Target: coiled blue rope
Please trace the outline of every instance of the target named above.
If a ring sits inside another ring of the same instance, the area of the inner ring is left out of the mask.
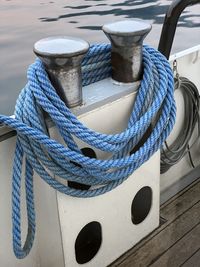
[[[89,129],[80,122],[59,98],[50,82],[42,64],[38,59],[28,68],[28,83],[21,92],[17,101],[15,111],[15,119],[1,115],[0,122],[16,130],[17,137],[13,168],[12,195],[13,248],[17,258],[24,258],[30,251],[33,244],[35,232],[35,218],[33,184],[33,176],[34,170],[46,182],[52,187],[62,193],[77,197],[93,197],[108,192],[122,183],[129,175],[146,161],[160,148],[172,129],[175,121],[176,110],[173,92],[173,75],[168,62],[159,52],[145,45],[143,51],[143,60],[144,74],[127,127],[122,133],[111,135],[102,134]],[[82,64],[83,78],[83,86],[110,76],[111,72],[110,57],[110,45],[106,44],[92,45]],[[25,184],[28,225],[27,237],[24,245],[22,245],[21,234],[20,200],[22,177],[22,165],[25,156]],[[106,160],[95,159],[84,156],[74,141],[75,137],[98,149],[112,153],[112,157]],[[55,124],[66,144],[65,146],[50,138],[45,124],[43,109],[47,112]],[[150,135],[143,145],[134,153],[130,155],[130,151],[139,141],[151,123],[156,117],[160,109],[161,111],[154,127]],[[92,187],[88,190],[78,190],[67,186],[58,181],[55,176],[68,180],[89,185],[100,185],[96,188]]]

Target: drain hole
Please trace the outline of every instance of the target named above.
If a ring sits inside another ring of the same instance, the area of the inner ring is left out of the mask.
[[[133,200],[131,208],[131,216],[133,224],[138,224],[142,222],[147,216],[148,215],[151,208],[152,202],[152,191],[150,187],[146,186],[145,186],[138,191]]]
[[[78,183],[79,182],[68,181],[68,186],[75,189],[80,190],[87,190],[92,186],[89,185]]]
[[[92,186],[88,185],[79,183],[72,181],[68,181],[68,186],[75,189],[82,190],[87,190]],[[94,150],[90,148],[86,147],[87,148],[82,148],[81,150],[84,155],[91,158],[96,158],[96,154]],[[81,165],[74,162],[73,162],[75,165],[81,167]]]
[[[81,150],[84,155],[91,158],[96,158],[96,154],[94,150],[91,148],[85,147],[87,148],[82,148]]]
[[[77,236],[75,243],[75,254],[77,263],[82,264],[89,262],[96,255],[100,248],[102,241],[102,232],[101,225],[99,222],[93,221],[84,226]]]

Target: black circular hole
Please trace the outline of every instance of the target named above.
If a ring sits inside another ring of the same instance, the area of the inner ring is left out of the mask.
[[[147,216],[148,215],[151,208],[152,202],[152,190],[150,187],[146,186],[145,186],[138,191],[134,198],[132,202],[131,211],[131,216],[133,224],[138,224],[142,222]]]
[[[72,181],[68,181],[68,186],[75,189],[82,190],[87,190],[92,186],[85,184],[83,184]],[[84,155],[89,157],[92,158],[96,158],[96,154],[94,150],[90,148],[86,147],[87,148],[82,148],[81,150]],[[81,165],[74,162],[73,162],[75,165],[81,167]]]
[[[80,190],[90,190],[88,189],[92,186],[84,184],[83,184],[76,182],[72,181],[68,181],[68,186],[75,189]]]
[[[101,225],[99,222],[93,221],[84,226],[77,236],[75,243],[75,254],[77,263],[82,264],[89,262],[96,255],[100,248],[102,241],[102,232]]]
[[[96,158],[96,154],[94,150],[91,148],[85,147],[87,148],[82,148],[81,150],[84,155],[91,158]]]

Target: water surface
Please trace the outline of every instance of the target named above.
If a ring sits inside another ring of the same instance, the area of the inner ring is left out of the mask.
[[[9,114],[13,113],[15,101],[21,89],[26,84],[26,70],[29,64],[35,60],[32,51],[33,43],[42,38],[54,35],[70,35],[83,38],[91,43],[98,42],[109,42],[101,30],[102,24],[123,19],[142,19],[153,24],[152,30],[146,39],[145,42],[157,48],[165,12],[171,1],[165,0],[127,0],[123,1],[113,0],[76,0],[70,1],[58,0],[54,1],[40,0],[0,0],[0,20],[1,24],[0,31],[0,54],[1,58],[0,81],[0,88],[1,92],[0,103],[0,113]],[[200,4],[192,7],[187,8],[181,17],[173,46],[173,53],[178,51],[191,47],[200,43]]]

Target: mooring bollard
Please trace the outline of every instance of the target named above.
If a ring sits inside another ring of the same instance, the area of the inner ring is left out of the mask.
[[[58,94],[68,107],[74,107],[82,104],[82,88],[81,81],[82,83],[81,68],[81,62],[85,54],[89,48],[89,44],[85,41],[81,39],[69,37],[53,37],[42,39],[35,43],[34,48],[34,53],[42,60],[49,75],[50,79],[56,90]]]
[[[111,52],[112,77],[115,81],[125,83],[130,83],[141,80],[142,76],[142,51],[143,41],[146,36],[150,31],[152,27],[151,24],[142,21],[130,20],[125,21],[121,21],[108,24],[105,24],[102,29],[108,38],[111,42],[112,47]],[[151,133],[151,125],[150,125],[143,137],[134,149],[135,152],[145,141]]]
[[[118,82],[129,83],[137,81],[141,79],[142,71],[142,47],[143,41],[146,36],[151,30],[151,25],[147,23],[140,21],[128,20],[126,21],[121,21],[108,24],[105,24],[102,29],[108,38],[111,42],[112,46],[111,56],[112,70],[112,78]]]

